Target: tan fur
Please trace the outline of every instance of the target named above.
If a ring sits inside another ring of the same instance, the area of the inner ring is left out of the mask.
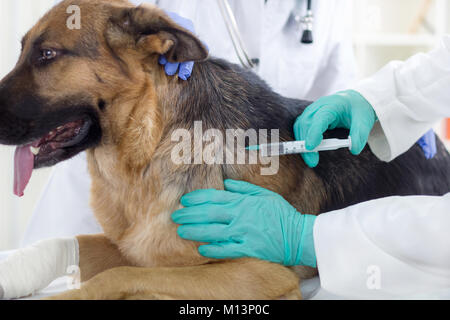
[[[77,299],[133,299],[204,300],[224,299],[229,300],[301,299],[301,295],[298,290],[297,277],[288,269],[275,264],[249,259],[240,259],[240,260],[218,263],[209,265],[180,268],[144,268],[122,267],[109,270],[98,275],[85,283],[81,290],[71,291],[51,299]]]
[[[303,169],[304,177],[294,176],[297,171],[290,163],[282,163],[284,176],[259,176],[260,165],[235,167],[229,172],[223,172],[220,166],[208,166],[190,178],[183,174],[189,169],[184,166],[177,166],[169,160],[173,145],[166,131],[173,115],[167,111],[177,93],[174,84],[178,77],[167,77],[157,62],[159,54],[168,52],[173,44],[170,36],[163,33],[152,35],[136,45],[131,38],[122,38],[110,24],[108,15],[130,5],[127,1],[75,0],[61,3],[41,20],[28,34],[24,52],[30,49],[31,40],[50,27],[55,44],[71,48],[85,37],[87,28],[110,38],[107,45],[102,39],[98,47],[99,58],[94,59],[67,58],[64,63],[56,63],[44,71],[37,71],[43,82],[39,90],[40,94],[51,100],[87,91],[91,100],[102,98],[108,102],[108,107],[101,115],[103,138],[100,146],[88,152],[88,161],[92,182],[91,203],[97,218],[104,230],[104,235],[79,237],[82,279],[87,280],[81,290],[69,292],[54,298],[62,299],[299,299],[298,278],[289,268],[253,259],[219,262],[201,257],[197,250],[199,244],[183,240],[176,235],[177,226],[171,220],[171,214],[181,207],[179,200],[184,193],[198,189],[214,188],[223,189],[223,176],[249,181],[279,193],[301,210],[317,212],[324,195],[310,194],[308,190],[320,190],[320,183],[311,170]],[[81,6],[84,27],[80,30],[69,30],[63,27],[67,15],[64,10],[70,3]],[[154,7],[146,7],[145,15],[167,19],[162,11]],[[115,52],[123,60],[122,64],[117,63],[111,53],[110,45],[116,45]],[[302,277],[311,276],[316,271],[303,268],[297,268]],[[307,204],[300,199],[311,199]]]

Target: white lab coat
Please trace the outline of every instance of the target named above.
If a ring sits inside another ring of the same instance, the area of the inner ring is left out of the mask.
[[[313,0],[313,10],[316,16],[315,31],[315,42],[312,46],[299,43],[300,33],[290,19],[290,15],[295,6],[296,0],[269,0],[265,6],[265,0],[229,0],[234,12],[244,40],[252,58],[260,58],[259,73],[277,92],[286,96],[313,100],[336,91],[349,87],[355,79],[356,69],[351,40],[351,2],[347,0]],[[101,229],[96,222],[88,204],[90,179],[88,175],[85,155],[81,154],[75,158],[56,166],[36,208],[24,237],[23,246],[28,246],[40,240],[58,237],[66,237],[84,234],[99,233]],[[216,1],[210,0],[153,0],[146,2],[156,3],[166,11],[173,11],[193,21],[199,36],[208,46],[212,55],[239,63]],[[146,1],[135,0],[136,4]]]
[[[450,193],[443,197],[393,197],[360,204],[341,210],[321,215],[317,220],[314,230],[314,236],[321,286],[326,291],[341,297],[363,299],[435,298],[450,298]],[[355,87],[373,106],[380,120],[372,132],[369,143],[372,150],[381,159],[389,161],[408,150],[413,144],[439,120],[450,115],[450,37],[446,37],[439,48],[427,54],[419,54],[404,62],[392,62],[378,73]]]

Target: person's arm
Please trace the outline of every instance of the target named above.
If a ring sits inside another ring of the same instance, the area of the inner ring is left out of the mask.
[[[372,105],[379,119],[374,128],[369,138],[369,145],[371,149],[381,160],[389,161],[394,159],[406,151],[439,120],[450,115],[450,35],[442,40],[440,47],[427,54],[418,54],[404,62],[392,62],[372,77],[361,82],[354,89],[363,95],[366,100]]]
[[[314,230],[314,241],[321,283],[321,287],[327,291],[342,297],[359,299],[398,298],[424,294],[450,287],[450,234],[447,229],[450,224],[450,194],[443,197],[392,197],[360,204],[341,210],[321,215],[317,218]]]
[[[321,142],[325,131],[336,128],[349,128],[352,141],[352,153],[356,155],[363,150],[368,140],[372,151],[382,160],[390,161],[406,151],[440,119],[450,115],[450,36],[443,38],[441,46],[428,54],[419,54],[404,62],[392,62],[374,76],[363,81],[352,90],[343,91],[333,95],[321,98],[311,105],[305,111],[297,120],[294,126],[294,132],[297,140],[305,140],[307,149],[314,150]],[[311,167],[317,166],[319,159],[318,153],[302,154],[306,163]]]

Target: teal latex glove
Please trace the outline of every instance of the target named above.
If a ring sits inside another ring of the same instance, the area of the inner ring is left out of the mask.
[[[212,190],[201,190],[195,191],[183,197],[180,201],[185,208],[175,212],[172,217],[173,221],[178,224],[183,224],[178,228],[178,233],[181,238],[210,244],[199,247],[199,253],[206,257],[216,259],[230,259],[248,257],[256,258],[289,266],[295,266],[300,265],[316,267],[316,260],[313,236],[313,229],[316,217],[309,215],[302,215],[281,196],[268,190],[245,182],[225,180],[225,191]]]
[[[371,105],[362,95],[355,91],[349,90],[325,97],[320,99],[307,108],[301,116],[297,120],[294,126],[294,132],[296,140],[305,141],[307,150],[313,150],[320,145],[323,139],[323,134],[328,130],[339,128],[350,129],[350,134],[352,141],[352,154],[359,155],[363,150],[367,143],[370,134],[377,119],[376,113]],[[302,156],[307,165],[313,168],[317,166],[319,162],[319,153],[304,153]]]

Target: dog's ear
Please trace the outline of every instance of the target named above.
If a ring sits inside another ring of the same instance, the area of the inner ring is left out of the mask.
[[[152,5],[140,5],[142,6],[127,8],[114,8],[106,34],[107,40],[112,47],[124,47],[129,48],[134,47],[147,54],[154,54],[165,55],[169,62],[203,61],[208,57],[208,51],[201,41],[193,34],[190,31],[183,28],[170,19],[163,11]]]

